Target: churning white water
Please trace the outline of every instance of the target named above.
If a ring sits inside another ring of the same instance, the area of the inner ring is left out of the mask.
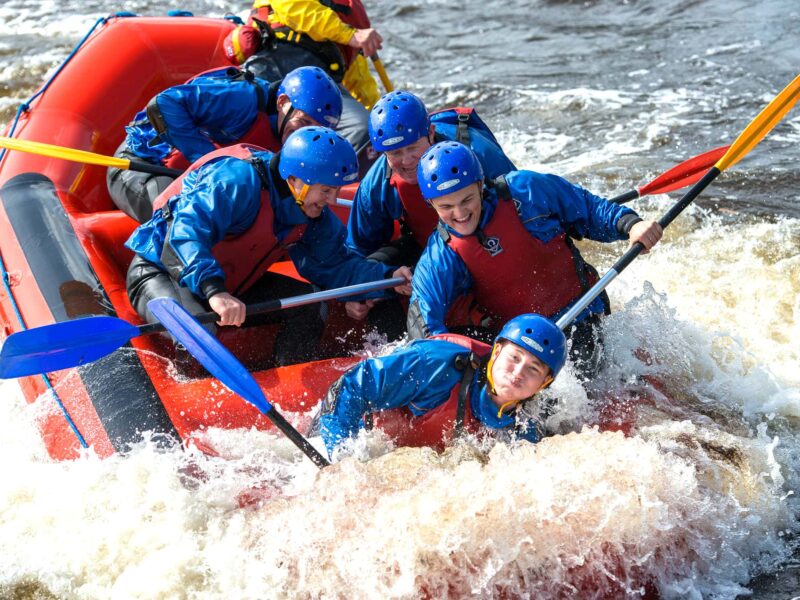
[[[33,422],[38,409],[26,406],[10,383],[3,384],[0,423],[4,449],[0,520],[0,589],[8,596],[77,598],[451,597],[616,597],[657,591],[664,597],[736,597],[754,574],[771,569],[790,555],[795,532],[798,401],[795,345],[783,340],[776,313],[736,287],[742,282],[789,286],[781,256],[758,251],[797,222],[754,223],[737,239],[699,210],[679,222],[676,236],[630,268],[615,284],[612,300],[619,310],[607,320],[607,367],[597,385],[625,396],[655,398],[635,407],[638,425],[631,437],[584,427],[594,416],[585,393],[569,372],[552,387],[563,406],[548,425],[567,432],[534,445],[478,444],[456,448],[440,456],[428,450],[394,450],[377,434],[357,441],[357,456],[320,472],[281,437],[252,431],[211,431],[206,440],[221,456],[211,458],[193,451],[163,451],[146,442],[126,456],[100,460],[88,452],[75,462],[55,463],[47,457]],[[657,376],[664,394],[647,388],[643,375]],[[743,278],[709,277],[709,273],[738,270]],[[639,347],[649,351],[649,366],[633,355]]]

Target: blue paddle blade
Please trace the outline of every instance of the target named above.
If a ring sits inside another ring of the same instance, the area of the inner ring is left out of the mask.
[[[148,302],[148,308],[174,337],[212,374],[221,382],[266,415],[273,407],[267,400],[258,384],[243,365],[211,334],[205,329],[175,300],[168,298],[158,298]]]
[[[108,316],[92,316],[24,330],[10,335],[4,342],[0,351],[0,378],[6,379],[56,371],[82,365],[106,356],[139,334],[138,328],[121,319]]]

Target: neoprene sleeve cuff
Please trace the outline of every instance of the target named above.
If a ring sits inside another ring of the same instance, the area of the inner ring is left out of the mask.
[[[616,224],[616,228],[620,234],[628,235],[632,226],[639,222],[644,220],[638,215],[634,213],[629,213],[624,215],[618,220]]]
[[[218,277],[211,277],[201,282],[200,285],[201,290],[206,299],[208,299],[217,294],[227,292],[222,278]]]

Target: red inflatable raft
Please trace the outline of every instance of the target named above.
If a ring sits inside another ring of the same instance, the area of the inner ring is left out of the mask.
[[[89,315],[112,315],[136,324],[141,322],[126,298],[125,276],[132,254],[122,245],[137,224],[113,206],[106,191],[106,168],[11,151],[0,160],[0,254],[5,285],[0,288],[0,321],[4,338],[17,331]],[[156,92],[185,81],[200,71],[226,65],[222,41],[234,25],[227,20],[204,18],[112,18],[90,36],[16,124],[13,137],[111,156],[122,140],[125,126]],[[103,456],[126,449],[141,439],[143,432],[154,432],[165,439],[186,440],[206,428],[272,427],[258,411],[211,378],[193,380],[175,376],[171,365],[172,347],[158,336],[145,336],[98,361],[78,368],[19,379],[26,399],[31,403],[52,387],[55,408],[42,417],[41,430],[50,455],[58,459],[74,458],[84,444]],[[339,359],[253,372],[270,401],[288,414],[306,411],[316,405],[331,383],[356,359]],[[270,352],[274,330],[266,326],[226,331],[221,340],[248,365],[259,365]]]

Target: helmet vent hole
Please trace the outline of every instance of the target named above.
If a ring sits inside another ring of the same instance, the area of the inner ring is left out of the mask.
[[[436,174],[432,174],[431,176],[431,180],[434,182],[436,182],[438,180],[438,176]]]
[[[458,172],[458,168],[454,166],[452,168],[451,166],[451,171],[453,174],[457,174]]]
[[[545,346],[549,346],[549,339],[545,338],[546,339],[542,340],[542,344]]]
[[[524,331],[528,334],[531,334],[532,333],[532,329],[530,328],[528,328]]]
[[[341,169],[342,173],[346,173],[347,171],[347,166],[345,165],[344,167],[343,165]]]
[[[335,144],[333,138],[328,138],[328,141],[331,146],[334,146]]]
[[[396,131],[399,132],[403,131],[404,127],[402,124],[398,124],[396,127]]]
[[[394,105],[392,106],[393,110],[397,110],[400,108],[396,105]]]
[[[382,137],[383,135],[383,131],[382,129],[378,129],[377,133],[379,137]]]
[[[317,141],[319,140],[321,136],[318,134],[312,138],[312,141]]]

